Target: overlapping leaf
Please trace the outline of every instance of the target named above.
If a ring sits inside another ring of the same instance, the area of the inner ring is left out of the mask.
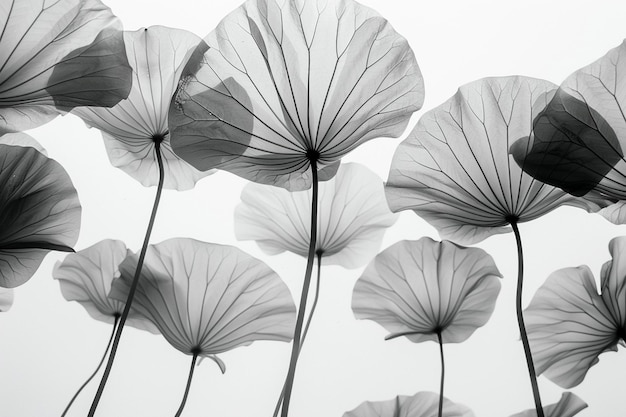
[[[46,254],[51,250],[71,251],[78,237],[81,209],[76,191],[66,171],[55,161],[48,158],[33,147],[5,145],[0,139],[0,286],[10,288],[23,284],[34,274]]]
[[[158,184],[159,175],[155,151],[155,142],[159,142],[165,169],[165,178],[164,187],[183,190],[192,188],[197,180],[211,172],[200,172],[176,156],[171,149],[168,125],[168,109],[184,66],[202,39],[187,31],[159,26],[153,26],[133,32],[124,32],[124,40],[130,63],[133,70],[133,86],[127,98],[111,108],[82,107],[74,109],[73,113],[82,118],[89,126],[97,128],[102,131],[106,149],[112,164],[121,169],[147,187]]]
[[[344,413],[343,417],[438,417],[439,395],[431,392],[419,392],[413,396],[408,396],[400,395],[391,400],[374,402],[364,402],[356,408],[348,412]],[[446,398],[443,399],[443,412],[442,417],[474,417],[474,413],[470,409],[463,405],[454,403]]]
[[[154,323],[170,344],[183,353],[210,357],[214,355],[257,340],[291,340],[295,321],[295,306],[288,289],[276,273],[260,261],[234,247],[202,242],[191,239],[181,238],[167,240],[158,244],[149,246],[130,313],[148,319]],[[137,255],[131,255],[120,266],[121,277],[114,281],[110,296],[122,300],[126,299],[137,264]]]
[[[493,234],[507,232],[510,221],[522,222],[537,218],[563,204],[577,205],[590,210],[600,209],[594,203],[578,200],[557,188],[543,184],[522,171],[509,154],[509,147],[518,138],[532,134],[534,116],[548,103],[556,86],[546,81],[516,76],[499,78],[485,78],[460,87],[458,91],[451,99],[423,115],[412,132],[400,145],[394,155],[386,188],[389,205],[393,211],[411,209],[437,228],[442,238],[451,239],[464,244],[475,243]]]
[[[77,301],[82,305],[92,318],[113,324],[116,318],[121,316],[124,308],[125,302],[108,297],[113,279],[119,274],[119,266],[128,254],[125,244],[118,240],[106,239],[78,252],[69,255],[61,262],[57,262],[53,270],[53,277],[58,280],[64,298],[68,301]],[[159,332],[151,322],[132,317],[127,320],[127,325],[157,333]]]
[[[535,295],[525,312],[527,327],[537,371],[562,387],[569,388],[581,383],[590,367],[598,362],[598,356],[604,351],[617,349],[618,342],[623,344],[626,337],[626,264],[621,258],[626,251],[626,237],[620,237],[612,240],[608,246],[613,260],[604,263],[601,274],[601,294],[598,293],[593,275],[587,266],[561,269],[551,274]]]
[[[438,341],[437,333],[441,333],[442,343],[455,343],[464,341],[479,327],[485,324],[492,314],[500,287],[500,274],[491,257],[481,249],[461,247],[449,241],[438,242],[426,237],[416,241],[401,241],[381,252],[368,266],[355,285],[352,302],[352,308],[356,318],[374,320],[390,332],[388,338],[403,335],[415,342]]]
[[[98,0],[60,0],[52,2],[41,0],[5,0],[0,3],[0,97],[0,132],[25,130],[44,123],[58,114],[58,110],[67,111],[76,106],[112,106],[127,96],[131,85],[131,70],[127,62],[121,30],[121,22]]]
[[[574,394],[570,392],[564,392],[557,403],[546,406],[543,408],[545,417],[572,417],[574,416],[587,407],[587,404]],[[523,412],[510,416],[513,417],[536,417],[538,412],[534,409],[530,409]]]
[[[421,108],[424,92],[421,74],[407,41],[396,33],[386,20],[373,11],[351,0],[290,0],[283,2],[272,0],[249,0],[222,20],[218,26],[205,40],[209,47],[204,54],[190,61],[170,111],[173,149],[176,153],[199,169],[221,168],[257,182],[281,186],[294,191],[310,188],[309,159],[317,159],[321,180],[334,176],[341,157],[365,141],[377,137],[395,137],[402,133],[412,112]]]
[[[362,165],[349,163],[341,165],[335,178],[320,184],[319,194],[318,215],[317,252],[323,254],[325,264],[339,264],[349,268],[359,267],[371,259],[378,250],[385,230],[395,222],[396,216],[392,214],[387,206],[384,194],[382,180]],[[282,188],[250,183],[244,189],[241,196],[242,202],[235,210],[235,234],[239,240],[255,240],[266,253],[273,254],[290,251],[306,257],[309,249],[311,208],[311,191],[289,192]]]
[[[513,155],[524,170],[541,181],[557,186],[574,195],[595,198],[599,195],[613,201],[626,199],[626,164],[623,149],[626,144],[626,118],[623,109],[626,104],[626,41],[593,63],[576,71],[565,80],[547,107],[534,120],[534,136],[524,137],[512,148]],[[626,215],[612,212],[618,216],[606,216],[612,221],[619,223],[626,222]]]

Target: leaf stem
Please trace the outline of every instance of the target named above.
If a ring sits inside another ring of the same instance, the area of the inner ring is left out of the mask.
[[[65,417],[65,416],[78,396],[82,391],[95,376],[102,366],[105,360],[111,346],[119,320],[119,315],[114,315],[114,321],[113,326],[110,337],[103,355],[98,365],[94,371],[80,387],[76,392],[67,405],[62,414],[61,417]]]
[[[437,334],[440,351],[441,365],[440,393],[439,397],[438,414],[439,417],[443,416],[444,383],[445,371],[445,366],[444,357],[443,344],[442,339],[441,330],[437,330]]]
[[[529,342],[524,322],[522,307],[523,273],[524,273],[523,254],[521,236],[515,219],[508,222],[511,224],[516,240],[518,253],[518,274],[516,300],[516,307],[517,319],[526,360],[529,375],[536,409],[537,413],[537,417],[544,417],[544,413],[542,405],[538,386],[536,373]]]
[[[130,288],[122,315],[120,319],[106,367],[99,386],[88,414],[88,417],[93,417],[104,389],[113,364],[125,322],[126,322],[138,283],[153,226],[155,221],[157,211],[163,187],[164,179],[164,170],[160,146],[160,140],[154,140],[155,149],[154,147],[159,171],[159,178],[156,195],[148,225],[135,272]]]
[[[321,251],[316,252],[317,258],[317,277],[315,293],[314,299],[309,314],[302,336],[300,347],[298,354],[299,355],[307,335],[312,319],[315,310],[318,302],[319,297],[321,272],[321,263],[323,252]],[[284,398],[286,382],[286,380],[282,388],[281,393],[278,400],[274,410],[273,417],[277,417]]]
[[[317,164],[317,157],[309,157],[312,174],[312,191],[311,214],[311,220],[309,250],[305,275],[295,329],[289,368],[285,384],[284,397],[282,407],[281,417],[287,417],[295,374],[296,366],[299,355],[301,345],[302,329],[304,322],[305,313],[314,260],[316,252],[317,238],[318,185]]]
[[[185,406],[190,388],[193,375],[198,355],[198,353],[194,353],[192,358],[191,365],[186,386],[182,400],[180,405],[174,417],[180,417]]]

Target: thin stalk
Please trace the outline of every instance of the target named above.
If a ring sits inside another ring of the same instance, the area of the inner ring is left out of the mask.
[[[438,416],[441,417],[443,416],[444,383],[445,369],[444,355],[442,338],[441,331],[437,330],[437,335],[439,344],[441,361],[441,371],[440,390],[439,401],[438,412]]]
[[[319,250],[317,253],[317,277],[315,293],[314,299],[309,314],[303,333],[299,351],[298,354],[299,355],[307,335],[312,319],[315,310],[318,302],[319,296],[321,272],[321,262],[323,253]],[[278,400],[274,410],[273,417],[277,417],[280,410],[283,400],[285,391],[286,380],[282,388],[281,393]]]
[[[289,368],[285,384],[284,397],[282,407],[281,417],[287,417],[295,374],[296,366],[300,350],[302,333],[302,329],[304,322],[305,312],[314,261],[316,252],[317,236],[318,186],[317,161],[317,157],[311,157],[310,162],[312,174],[312,190],[310,239],[306,270],[302,291],[294,335]]]
[[[110,337],[103,355],[98,365],[94,371],[80,387],[76,392],[67,405],[62,414],[61,417],[65,417],[72,405],[75,400],[82,391],[95,376],[102,366],[105,360],[111,346],[119,320],[119,316],[115,315],[114,319],[113,328]]]
[[[174,417],[180,417],[185,406],[190,388],[193,375],[198,355],[197,353],[194,353],[192,358],[191,365],[186,386],[182,400],[180,405]]]
[[[510,223],[513,229],[516,239],[518,254],[518,274],[516,300],[516,307],[517,319],[526,360],[528,370],[536,409],[537,413],[537,417],[544,417],[544,413],[541,401],[534,364],[524,321],[522,307],[523,273],[524,269],[523,262],[523,253],[520,233],[516,221],[512,220]]]
[[[153,226],[155,221],[157,211],[163,187],[164,179],[164,170],[160,146],[160,141],[155,140],[155,151],[159,172],[159,180],[156,195],[148,225],[138,261],[137,267],[133,278],[122,315],[116,332],[111,351],[104,373],[88,414],[88,417],[93,417],[101,397],[113,364],[125,322],[128,316],[138,283]]]

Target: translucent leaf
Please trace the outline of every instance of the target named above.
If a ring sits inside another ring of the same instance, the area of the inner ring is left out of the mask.
[[[626,199],[626,165],[623,149],[626,144],[626,117],[622,111],[626,100],[626,86],[622,81],[626,75],[626,41],[593,63],[576,71],[565,80],[549,106],[534,119],[535,135],[524,139],[512,149],[517,161],[523,161],[523,169],[538,179],[562,188],[573,195],[582,196],[594,191],[614,201]]]
[[[20,146],[31,147],[37,150],[45,156],[47,156],[47,152],[39,142],[29,135],[21,132],[14,133],[8,133],[0,136],[0,144],[16,146]]]
[[[165,168],[165,188],[183,190],[192,188],[197,180],[211,173],[198,171],[175,155],[171,149],[168,126],[168,108],[184,66],[196,47],[202,41],[199,37],[187,31],[159,26],[153,26],[132,32],[124,32],[124,40],[130,63],[133,70],[133,86],[127,98],[111,108],[79,107],[72,111],[89,125],[102,131],[106,149],[111,163],[139,181],[145,186],[152,186],[158,183],[159,175],[155,150],[155,141],[159,141]]]
[[[574,268],[565,268],[552,273],[536,293],[524,314],[535,365],[538,374],[542,373],[552,381],[564,388],[570,388],[582,382],[589,368],[598,362],[598,356],[607,349],[616,349],[619,328],[616,328],[616,319],[606,301],[608,294],[599,295],[591,272],[586,265]],[[608,268],[602,272],[604,280],[607,276]]]
[[[415,241],[401,241],[384,250],[370,263],[356,283],[353,291],[352,308],[356,318],[374,320],[390,332],[388,338],[403,335],[415,342],[438,341],[437,331],[441,333],[443,343],[455,343],[464,341],[479,327],[487,322],[493,311],[500,288],[500,274],[491,257],[481,249],[461,247],[449,241],[437,242],[427,237]]]
[[[44,257],[50,250],[71,251],[78,237],[81,209],[76,191],[67,173],[56,161],[48,158],[32,147],[13,146],[0,144],[0,286],[10,288],[23,284],[34,274]]]
[[[208,356],[227,351],[238,346],[249,344],[256,340],[291,340],[295,323],[295,306],[288,289],[276,273],[263,263],[234,247],[202,242],[191,239],[180,238],[167,240],[158,244],[149,246],[130,313],[145,318],[153,322],[170,344],[183,353]],[[111,297],[125,300],[137,265],[137,255],[130,255],[120,266],[121,277],[115,280],[112,286]]]
[[[439,395],[431,392],[419,392],[413,396],[398,396],[391,400],[375,402],[364,402],[356,408],[348,412],[344,413],[343,417],[438,417]],[[442,417],[474,417],[474,413],[466,406],[454,403],[446,398],[443,399],[443,412]]]
[[[545,417],[573,417],[588,406],[584,401],[574,394],[570,392],[564,392],[557,403],[543,407]],[[511,416],[512,417],[537,417],[537,411],[533,408]]]
[[[58,280],[63,297],[68,301],[77,301],[83,306],[92,318],[109,323],[114,323],[115,317],[121,317],[126,302],[117,300],[108,297],[111,287],[111,283],[115,276],[119,274],[119,265],[127,256],[127,249],[123,241],[106,239],[78,252],[67,255],[63,261],[56,263],[52,274],[54,278]],[[159,332],[151,322],[130,317],[125,323],[153,333]]]
[[[205,39],[209,49],[188,64],[191,69],[183,79],[170,111],[173,147],[176,153],[199,169],[221,168],[256,182],[281,186],[291,190],[310,188],[309,156],[319,154],[320,180],[329,179],[334,175],[339,159],[363,142],[376,137],[396,137],[403,133],[412,112],[420,109],[424,95],[423,81],[413,54],[406,40],[397,34],[386,20],[370,9],[351,0],[291,0],[280,2],[273,0],[249,0],[222,20],[216,29]]]
[[[493,234],[507,232],[510,218],[522,223],[537,218],[563,204],[580,206],[590,210],[599,210],[596,204],[576,199],[557,188],[543,184],[522,171],[509,154],[509,147],[518,138],[531,135],[533,116],[547,104],[556,86],[546,81],[516,76],[499,78],[485,78],[460,87],[457,93],[446,102],[423,115],[410,135],[400,144],[394,155],[386,188],[387,198],[392,211],[411,209],[437,228],[442,238],[451,239],[464,244],[475,243]]]
[[[131,85],[131,72],[126,57],[119,20],[98,0],[62,0],[51,2],[40,0],[7,0],[0,4],[0,92],[0,131],[21,131],[41,124],[58,114],[57,109],[67,111],[76,106],[112,106],[127,96]]]
[[[382,180],[362,165],[349,163],[340,165],[337,176],[327,182],[319,183],[317,250],[323,252],[324,264],[337,264],[350,268],[356,268],[363,265],[371,259],[379,249],[385,229],[395,222],[396,216],[390,212],[385,199]],[[241,194],[242,203],[235,209],[235,233],[238,240],[255,240],[266,253],[273,254],[290,251],[305,257],[308,255],[310,235],[311,203],[311,190],[292,192],[272,186],[248,183]]]
[[[5,312],[9,310],[13,303],[14,297],[14,290],[1,287],[0,288],[0,312]]]

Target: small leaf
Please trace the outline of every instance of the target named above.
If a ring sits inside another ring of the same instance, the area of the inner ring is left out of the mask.
[[[573,417],[588,406],[588,405],[577,396],[570,392],[564,392],[557,403],[543,407],[545,417]],[[537,417],[537,413],[536,409],[530,409],[523,412],[510,416],[513,417]]]
[[[0,288],[0,312],[5,312],[9,310],[13,303],[14,299],[14,290],[1,287]]]
[[[456,343],[464,341],[479,327],[485,324],[492,314],[500,287],[500,274],[491,257],[481,249],[460,247],[449,241],[438,242],[426,237],[416,241],[401,241],[381,252],[368,266],[355,285],[353,293],[352,308],[356,318],[374,320],[390,332],[389,338],[405,336],[414,342],[439,341],[436,333],[440,331],[443,343]]]
[[[438,417],[439,395],[431,392],[419,392],[411,397],[402,395],[386,401],[370,402],[365,402],[353,410],[344,413],[343,417]],[[443,399],[443,412],[442,417],[474,417],[474,413],[466,406],[454,403],[446,398]]]

